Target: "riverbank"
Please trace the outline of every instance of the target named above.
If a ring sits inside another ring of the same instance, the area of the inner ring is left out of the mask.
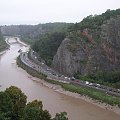
[[[29,47],[31,46],[21,41],[19,37],[17,37],[17,42],[25,46],[25,47]]]
[[[109,96],[106,97],[107,101],[109,98],[111,102],[112,101],[114,104],[112,105],[104,103],[100,100],[98,99],[96,100],[90,97],[90,94],[85,95],[85,92],[87,91],[81,91],[83,88],[80,89],[80,86],[78,90],[78,87],[71,85],[70,85],[56,81],[50,80],[46,78],[47,77],[31,69],[27,66],[25,64],[21,63],[20,59],[18,57],[17,64],[24,69],[30,74],[33,76],[30,76],[30,80],[31,78],[32,80],[40,83],[45,86],[55,90],[55,91],[60,93],[63,94],[70,96],[75,97],[79,99],[81,99],[85,101],[89,102],[100,107],[104,109],[107,109],[112,111],[120,115],[120,108],[116,105],[115,104],[116,98],[113,97],[113,98]],[[96,92],[95,93],[101,96],[102,94],[103,98],[106,94],[104,93],[98,92],[100,93]],[[117,101],[119,104],[120,99],[116,99],[119,101]],[[74,87],[74,89],[70,89],[73,87]],[[89,92],[93,92],[95,91],[91,91]],[[86,90],[88,91],[91,89],[87,90],[89,89]],[[39,78],[34,78],[37,77]]]
[[[64,89],[59,85],[52,84],[45,81],[37,78],[30,75],[28,77],[35,82],[42,84],[42,85],[54,90],[55,91],[62,94],[73,97],[79,99],[81,99],[85,101],[100,107],[101,108],[109,110],[114,112],[119,115],[120,115],[120,108],[116,106],[112,106],[108,104],[99,102],[100,101],[94,100],[91,98],[87,96],[78,94],[79,93],[75,93],[68,91],[67,91]]]

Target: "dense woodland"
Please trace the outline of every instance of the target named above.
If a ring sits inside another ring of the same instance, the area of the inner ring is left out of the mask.
[[[1,30],[0,32],[0,51],[3,51],[7,46],[6,42],[5,42],[1,33]]]
[[[32,49],[36,51],[46,62],[47,65],[51,65],[52,61],[53,58],[56,53],[58,48],[62,41],[65,37],[65,33],[63,32],[52,32],[54,33],[50,32],[52,33],[46,33],[46,34],[41,36],[38,41],[36,41],[32,47]]]
[[[69,31],[73,31],[82,30],[86,29],[86,28],[99,30],[101,25],[107,21],[105,20],[109,20],[111,18],[115,18],[120,15],[120,9],[113,10],[109,10],[109,9],[104,13],[103,13],[100,15],[93,15],[95,16],[91,15],[90,15],[85,18],[80,22],[78,23],[73,24],[75,25],[70,26]]]
[[[55,114],[57,115],[53,118],[51,118],[51,116],[49,112],[49,111],[43,109],[43,106],[42,101],[35,100],[31,102],[27,103],[27,98],[25,94],[18,88],[14,86],[12,86],[8,88],[5,91],[1,92],[0,93],[0,120],[68,120],[66,112],[58,113]]]
[[[104,13],[100,15],[90,15],[85,18],[80,22],[70,26],[68,30],[68,36],[66,37],[70,38],[71,42],[71,46],[69,46],[69,51],[70,49],[72,53],[73,52],[76,50],[76,45],[78,41],[79,43],[80,38],[82,38],[82,41],[86,44],[90,42],[93,42],[93,41],[89,39],[89,38],[84,35],[83,36],[83,31],[84,33],[86,29],[87,31],[87,32],[91,34],[93,38],[94,39],[94,44],[98,44],[101,40],[100,39],[101,25],[106,24],[107,20],[111,19],[112,18],[118,18],[116,17],[120,16],[120,9],[116,9],[118,10],[108,10]],[[90,47],[93,47],[91,44]]]
[[[21,35],[21,37],[23,41],[29,44],[33,44],[35,42],[33,41],[38,41],[39,39],[39,42],[44,35],[47,36],[46,34],[54,33],[55,32],[57,33],[62,32],[62,33],[67,31],[68,26],[72,25],[72,23],[65,23],[55,22],[57,23],[52,23],[40,24],[33,26],[29,29],[29,33],[28,30],[27,31],[26,29],[27,27],[28,26],[20,26],[21,31],[25,31],[26,30],[26,32],[28,33],[23,32],[19,34]],[[24,28],[22,27],[26,27]],[[47,45],[47,42],[46,43]]]

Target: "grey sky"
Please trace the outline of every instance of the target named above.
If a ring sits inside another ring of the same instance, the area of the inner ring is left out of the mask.
[[[89,15],[100,14],[108,9],[115,9],[120,8],[120,0],[0,0],[0,25],[11,24],[34,24],[50,22],[79,22],[85,17]]]

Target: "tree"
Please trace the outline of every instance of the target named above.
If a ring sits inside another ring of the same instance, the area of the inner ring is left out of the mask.
[[[12,120],[10,119],[13,113],[13,105],[12,101],[8,95],[6,95],[8,94],[4,92],[0,92],[0,120],[4,120],[7,119]]]
[[[43,110],[43,106],[41,101],[34,100],[34,101],[28,103],[25,108],[24,110],[24,114],[22,119],[25,120],[50,120],[51,118],[51,116],[47,110]]]
[[[26,105],[27,99],[26,101],[27,98],[25,94],[18,88],[14,86],[12,86],[8,88],[5,90],[5,94],[6,92],[7,94],[11,99],[13,104],[13,113],[14,113],[12,117],[14,120],[19,120],[20,119],[20,115],[21,117],[23,113],[23,110]]]
[[[62,41],[62,39],[63,41],[65,37],[65,33],[63,32],[50,32],[52,33],[47,33],[41,36],[38,41],[37,41],[31,46],[33,50],[39,54],[40,56],[41,57],[45,60],[47,65],[51,65],[52,61],[53,58],[56,53],[58,48],[60,45]]]
[[[0,28],[0,51],[4,50],[7,46],[7,45],[5,41],[1,32],[1,26]]]
[[[67,115],[67,113],[66,112],[62,112],[60,113],[56,113],[55,119],[54,117],[53,120],[68,120]]]
[[[53,119],[51,119],[51,116],[47,110],[43,110],[43,106],[42,101],[35,100],[31,102],[29,102],[26,106],[26,95],[24,95],[20,89],[14,86],[12,86],[8,88],[3,92],[0,92],[0,120],[68,120],[66,116],[66,113],[61,113],[59,114],[57,113],[55,118]]]
[[[6,117],[6,113],[3,113],[1,110],[0,112],[0,120],[12,120],[8,117]]]

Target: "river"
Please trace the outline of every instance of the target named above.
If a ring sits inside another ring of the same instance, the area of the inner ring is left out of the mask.
[[[120,120],[120,115],[117,114],[111,111],[104,109],[101,108],[95,105],[80,99],[65,95],[55,91],[54,90],[47,87],[42,84],[35,82],[34,81],[30,79],[30,75],[29,75],[23,70],[16,65],[16,59],[18,55],[19,55],[18,50],[21,49],[25,52],[28,48],[22,45],[17,43],[14,43],[10,45],[10,48],[7,52],[0,56],[0,85],[3,85],[0,87],[0,91],[2,91],[6,89],[8,87],[12,85],[19,87],[27,96],[28,97],[28,101],[31,101],[35,99],[42,100],[44,107],[44,109],[48,109],[52,115],[55,115],[56,112],[60,112],[65,111],[68,113],[69,120]],[[9,41],[10,43],[14,42],[14,38],[10,38]]]

